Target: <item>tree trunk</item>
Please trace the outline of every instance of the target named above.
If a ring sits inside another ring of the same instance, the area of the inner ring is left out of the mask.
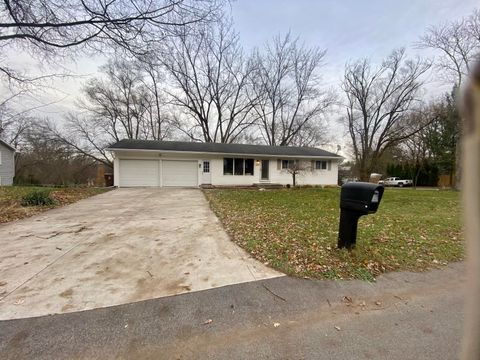
[[[360,164],[359,175],[360,180],[363,181],[368,182],[370,178],[370,172],[366,164]]]

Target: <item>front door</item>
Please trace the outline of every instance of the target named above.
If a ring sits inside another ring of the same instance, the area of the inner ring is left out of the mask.
[[[261,163],[261,180],[269,180],[269,160],[262,160]]]
[[[202,163],[202,184],[211,184],[211,178],[210,165],[210,161],[208,160],[204,160]]]

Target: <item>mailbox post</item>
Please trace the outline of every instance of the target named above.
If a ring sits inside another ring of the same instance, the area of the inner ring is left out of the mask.
[[[340,206],[341,211],[340,216],[338,243],[338,248],[345,248],[350,249],[354,247],[356,243],[357,227],[358,221],[361,216],[375,213],[377,210],[384,192],[384,186],[375,184],[359,182],[352,182],[343,185],[341,189]]]

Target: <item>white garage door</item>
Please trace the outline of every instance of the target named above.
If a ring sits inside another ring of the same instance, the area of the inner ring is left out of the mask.
[[[163,186],[198,186],[198,163],[195,161],[182,161],[162,160],[162,180]]]
[[[148,187],[159,186],[159,161],[155,160],[120,160],[119,175],[120,179],[119,183],[121,187],[127,187],[146,186]]]

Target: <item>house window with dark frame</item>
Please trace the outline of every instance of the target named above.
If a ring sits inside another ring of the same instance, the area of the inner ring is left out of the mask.
[[[293,168],[295,164],[295,160],[282,160],[282,169],[291,169]]]
[[[245,159],[245,175],[254,175],[254,159]]]
[[[234,161],[234,175],[243,175],[244,173],[244,159],[240,158],[235,158]]]
[[[203,161],[203,173],[210,173],[210,162],[208,161]]]
[[[323,160],[317,160],[315,163],[315,169],[318,170],[326,170],[327,168],[327,161]]]
[[[224,163],[223,168],[224,166],[224,172],[223,170],[224,175],[233,175],[233,167],[234,159],[232,158],[224,158]]]
[[[232,158],[224,158],[224,175],[254,175],[254,159]]]

